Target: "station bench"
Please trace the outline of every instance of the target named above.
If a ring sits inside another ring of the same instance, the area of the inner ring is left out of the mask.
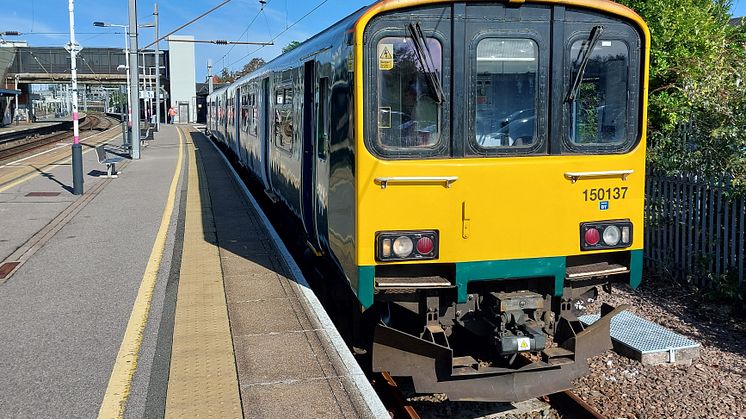
[[[95,147],[96,155],[97,153],[98,162],[101,164],[105,164],[107,168],[107,178],[114,178],[118,177],[115,165],[120,162],[124,160],[124,158],[119,156],[108,157],[105,145],[102,144]]]

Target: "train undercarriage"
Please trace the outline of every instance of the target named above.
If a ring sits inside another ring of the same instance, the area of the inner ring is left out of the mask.
[[[482,401],[505,402],[519,401],[570,389],[572,380],[588,373],[587,359],[612,348],[609,331],[611,317],[628,307],[602,305],[600,319],[587,327],[577,319],[586,303],[597,298],[598,287],[609,287],[608,277],[566,281],[561,297],[545,290],[526,288],[525,283],[540,284],[539,278],[505,281],[484,281],[470,285],[467,303],[458,303],[449,289],[392,289],[378,291],[376,309],[380,319],[376,325],[372,345],[372,367],[374,371],[388,371],[391,375],[411,377],[417,393],[445,393],[451,401]]]

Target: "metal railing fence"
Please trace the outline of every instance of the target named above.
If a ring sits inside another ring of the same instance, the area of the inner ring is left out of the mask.
[[[746,252],[746,203],[743,197],[734,196],[730,177],[708,178],[694,174],[669,176],[653,172],[648,172],[646,183],[645,234],[645,256],[646,266],[658,273],[694,283],[699,287],[709,289],[736,288],[745,291],[744,274]]]

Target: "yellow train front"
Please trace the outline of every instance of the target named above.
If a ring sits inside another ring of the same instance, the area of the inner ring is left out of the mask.
[[[570,379],[587,372],[586,358],[609,349],[608,324],[612,310],[593,326],[585,327],[575,317],[585,303],[597,297],[597,287],[615,281],[637,286],[641,280],[645,152],[645,110],[648,31],[639,17],[620,5],[602,1],[467,3],[401,1],[379,3],[358,20],[356,35],[356,172],[355,180],[358,295],[365,305],[375,304],[380,316],[373,347],[373,368],[413,378],[418,392],[444,392],[452,399],[515,401],[570,388]]]
[[[299,223],[308,247],[335,265],[359,300],[356,347],[372,356],[373,369],[412,378],[418,391],[444,393],[452,400],[517,401],[570,388],[570,380],[587,372],[587,358],[610,348],[609,320],[620,308],[603,307],[600,320],[587,327],[577,320],[585,304],[613,281],[638,286],[642,269],[646,99],[649,33],[643,21],[632,11],[614,2],[599,0],[492,1],[382,0],[356,12],[259,69],[209,96],[208,130]]]

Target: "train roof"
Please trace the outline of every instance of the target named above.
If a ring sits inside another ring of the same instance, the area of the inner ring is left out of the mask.
[[[304,58],[309,57],[328,48],[341,41],[340,32],[346,33],[346,30],[352,26],[362,14],[376,3],[372,4],[359,9],[335,23],[321,32],[304,41],[296,47],[289,51],[271,60],[260,68],[252,72],[242,76],[233,82],[213,91],[214,94],[229,90],[230,88],[270,72],[279,71],[293,67]]]
[[[366,12],[380,3],[388,2],[393,0],[377,0],[366,6],[362,7],[319,33],[304,41],[295,48],[274,58],[257,70],[243,76],[231,83],[214,90],[213,94],[224,92],[247,81],[271,72],[282,71],[297,66],[298,62],[310,57],[331,47],[345,38],[346,31]],[[569,0],[569,3],[586,6],[604,4],[614,5],[631,11],[628,7],[610,0]],[[535,3],[541,0],[530,0]]]

